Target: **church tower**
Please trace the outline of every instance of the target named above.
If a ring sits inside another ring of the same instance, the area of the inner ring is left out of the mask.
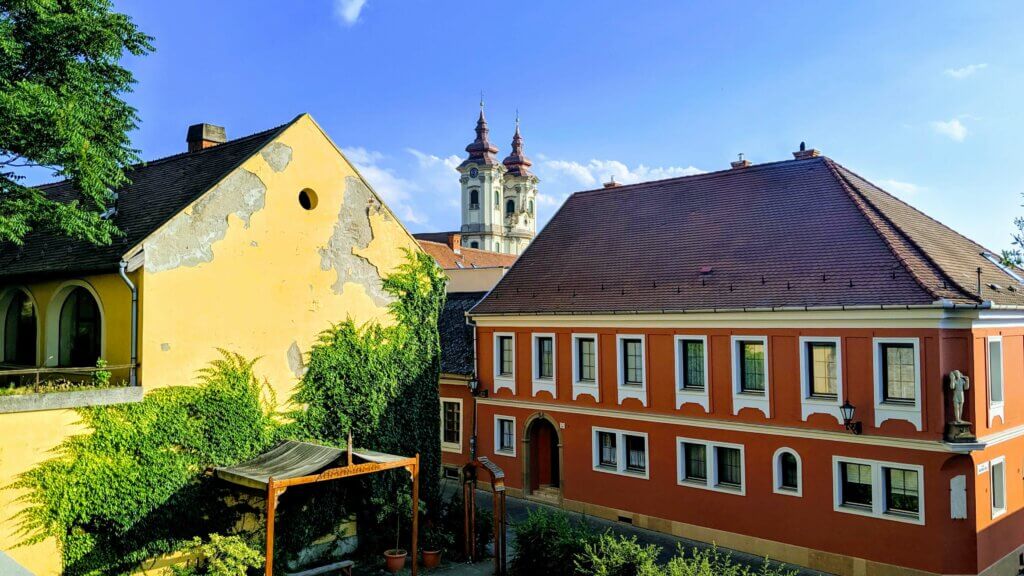
[[[467,157],[458,167],[462,196],[461,246],[504,253],[520,254],[536,234],[535,210],[538,178],[529,172],[530,162],[523,153],[518,118],[511,153],[502,163],[497,161],[498,148],[488,141],[489,130],[481,101],[481,108],[477,123],[475,140],[466,147]]]

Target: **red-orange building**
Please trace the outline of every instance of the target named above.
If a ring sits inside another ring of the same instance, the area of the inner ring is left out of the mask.
[[[503,466],[512,494],[555,502],[563,507],[839,574],[1017,574],[1024,538],[1024,281],[990,252],[812,150],[800,150],[794,160],[758,165],[738,161],[732,170],[574,194],[499,283],[469,314],[476,325],[476,369],[484,397],[477,398],[478,453]],[[970,379],[963,403],[963,426],[953,426],[956,370]]]

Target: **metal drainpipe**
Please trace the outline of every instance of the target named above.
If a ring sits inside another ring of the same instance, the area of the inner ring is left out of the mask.
[[[137,288],[131,281],[126,272],[128,264],[126,260],[121,260],[119,267],[119,274],[131,292],[131,332],[130,353],[131,357],[130,364],[130,377],[129,382],[131,386],[137,386],[137,354],[138,332],[138,292]]]
[[[473,412],[472,433],[470,439],[470,462],[476,461],[477,452],[477,438],[478,434],[477,419],[477,401],[479,390],[471,392],[473,404]],[[475,323],[467,314],[466,319],[467,325],[471,326],[473,330],[473,371],[471,375],[471,379],[476,380],[477,354],[477,336]]]

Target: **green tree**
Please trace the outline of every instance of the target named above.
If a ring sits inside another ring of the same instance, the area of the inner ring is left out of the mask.
[[[122,100],[135,82],[133,75],[118,63],[126,52],[140,57],[153,49],[150,37],[140,32],[127,15],[113,12],[109,0],[0,0],[0,241],[20,243],[32,229],[42,229],[99,244],[109,244],[117,231],[112,223],[100,217],[111,199],[111,191],[127,183],[124,167],[138,161],[137,151],[131,147],[127,133],[138,125],[137,111]],[[81,195],[75,200],[48,198],[40,189],[24,186],[24,168],[41,168],[72,182]]]

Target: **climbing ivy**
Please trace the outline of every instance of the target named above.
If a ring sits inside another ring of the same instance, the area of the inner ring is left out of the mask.
[[[308,369],[292,400],[299,408],[279,425],[270,388],[253,374],[254,361],[223,351],[221,358],[202,371],[198,386],[177,386],[154,390],[140,403],[79,410],[83,423],[92,432],[70,437],[59,446],[54,457],[20,476],[11,487],[24,489],[27,507],[18,514],[24,545],[56,538],[67,575],[126,574],[155,556],[195,546],[194,538],[233,532],[245,514],[260,511],[244,504],[236,488],[203,474],[209,467],[236,463],[252,457],[282,438],[307,439],[343,447],[351,428],[358,446],[395,453],[421,455],[421,495],[430,508],[438,509],[440,469],[438,390],[439,364],[438,317],[444,302],[445,276],[428,255],[409,252],[405,263],[384,281],[384,289],[395,298],[390,307],[393,323],[357,326],[349,319],[324,332],[308,355]],[[320,490],[292,491],[282,496],[277,558],[286,559],[321,536],[338,533],[339,519],[355,514],[361,527],[375,525],[371,501],[409,489],[408,475],[380,474],[363,481],[330,483]],[[359,540],[376,552],[377,537],[387,542],[394,534],[363,529]]]

